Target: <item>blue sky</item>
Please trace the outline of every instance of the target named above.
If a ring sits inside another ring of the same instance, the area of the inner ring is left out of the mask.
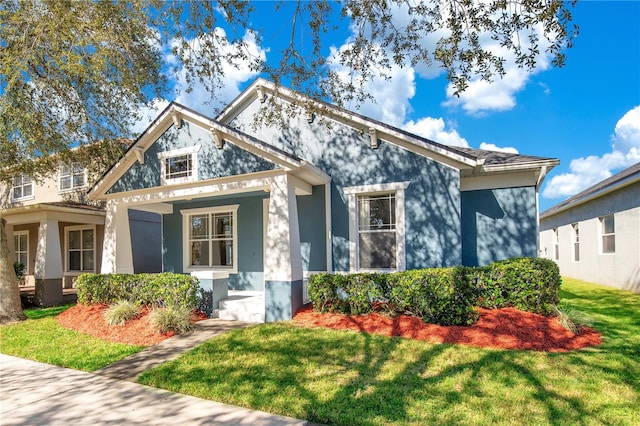
[[[580,33],[567,53],[567,64],[562,68],[551,68],[548,56],[539,55],[537,69],[530,73],[507,64],[505,79],[492,83],[472,82],[468,90],[459,98],[451,96],[446,78],[435,69],[394,69],[392,82],[379,81],[369,84],[368,90],[380,101],[363,105],[359,112],[445,144],[490,149],[506,149],[529,155],[558,158],[562,162],[547,177],[540,193],[540,211],[545,210],[581,190],[635,163],[640,161],[640,1],[594,1],[582,0],[573,10],[574,22],[580,26]],[[277,60],[277,50],[290,36],[290,25],[286,13],[274,14],[272,2],[260,2],[255,4],[259,11],[254,24],[264,26],[268,35],[259,46],[249,37],[244,38],[253,53],[270,61]],[[219,94],[221,103],[229,102],[258,76],[241,65],[239,69],[227,74],[225,89]],[[178,91],[175,100],[211,116],[202,102],[209,98],[198,88],[188,94],[180,89],[184,83],[178,74],[175,84]],[[327,44],[338,50],[348,42],[349,29],[344,27],[339,31],[332,32]],[[159,100],[155,110],[148,113],[151,118],[165,103]],[[299,41],[305,42],[302,29],[297,36]]]

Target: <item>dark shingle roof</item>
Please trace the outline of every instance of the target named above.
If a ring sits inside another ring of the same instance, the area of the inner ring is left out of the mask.
[[[640,176],[640,162],[639,162],[608,178],[601,181],[577,194],[541,213],[541,217],[544,217],[552,215],[557,212],[565,209],[574,204],[577,204],[581,201],[609,187],[617,184],[625,180],[632,178],[636,175]]]
[[[483,150],[465,147],[451,147],[477,159],[485,159],[484,165],[496,165],[517,164],[551,160],[550,158],[510,153],[504,152]]]

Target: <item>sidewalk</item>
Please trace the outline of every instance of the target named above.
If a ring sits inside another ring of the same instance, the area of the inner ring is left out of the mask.
[[[157,389],[134,383],[137,376],[145,370],[175,358],[207,340],[228,330],[250,326],[254,324],[217,320],[200,321],[193,332],[172,337],[163,342],[97,371],[93,374],[0,354],[0,425],[129,425],[248,425],[265,426],[314,425],[308,422],[210,401]]]

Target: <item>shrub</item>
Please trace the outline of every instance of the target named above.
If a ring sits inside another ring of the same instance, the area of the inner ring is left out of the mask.
[[[561,302],[559,305],[553,306],[552,310],[554,315],[558,317],[560,324],[568,330],[576,334],[580,334],[582,330],[583,326],[588,326],[592,325],[592,320],[589,316],[569,305]]]
[[[478,314],[474,309],[472,303],[475,293],[468,276],[467,268],[461,267],[454,268],[437,268],[399,272],[390,274],[388,281],[390,289],[389,294],[389,303],[397,312],[419,317],[425,322],[443,325],[469,325],[478,320]]]
[[[190,275],[170,273],[161,273],[157,274],[83,274],[78,277],[76,283],[78,302],[83,304],[100,303],[111,303],[121,300],[125,300],[139,304],[155,306],[170,306],[183,307],[191,310],[197,306],[199,283],[198,279]]]
[[[129,301],[124,300],[120,300],[110,306],[105,310],[104,315],[105,321],[110,325],[124,325],[127,321],[136,317],[140,312],[139,306]]]
[[[179,334],[188,332],[193,329],[193,325],[191,321],[191,310],[183,307],[179,307],[169,306],[170,307],[155,308],[151,313],[151,320],[156,329],[160,333],[164,333],[173,331]]]
[[[514,307],[521,310],[547,315],[552,314],[554,305],[558,303],[561,280],[557,264],[549,259],[531,258],[515,258],[493,263],[484,267],[471,269],[471,278],[476,281],[475,285],[477,289],[475,302],[477,306],[493,309],[507,307]]]
[[[377,305],[382,304],[390,314],[405,314],[421,317],[424,321],[443,325],[458,324],[471,324],[476,321],[478,316],[472,304],[475,294],[466,272],[467,268],[457,268],[413,270],[389,274],[375,273],[366,273],[343,275],[322,274],[312,275],[309,279],[309,296],[315,308],[323,312],[329,311],[357,315],[371,312]]]

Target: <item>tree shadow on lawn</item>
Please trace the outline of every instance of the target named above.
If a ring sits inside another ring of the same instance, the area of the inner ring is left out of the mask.
[[[505,423],[530,417],[533,422],[582,424],[599,418],[600,413],[585,405],[584,392],[577,394],[557,384],[553,375],[564,375],[563,364],[577,364],[590,357],[581,351],[562,354],[526,351],[507,351],[475,348],[445,344],[432,344],[395,337],[391,338],[361,333],[302,328],[285,324],[267,324],[236,332],[231,332],[211,340],[190,353],[188,364],[179,360],[160,366],[162,376],[159,381],[143,379],[143,383],[222,402],[329,424],[417,424],[487,422]],[[242,333],[252,332],[249,338]]]
[[[615,378],[620,382],[629,384],[636,389],[640,389],[640,335],[638,331],[640,327],[640,296],[629,292],[619,291],[591,286],[583,288],[561,289],[560,298],[593,319],[593,327],[602,333],[603,344],[598,347],[575,353],[571,358],[572,364],[590,368],[596,368]]]

